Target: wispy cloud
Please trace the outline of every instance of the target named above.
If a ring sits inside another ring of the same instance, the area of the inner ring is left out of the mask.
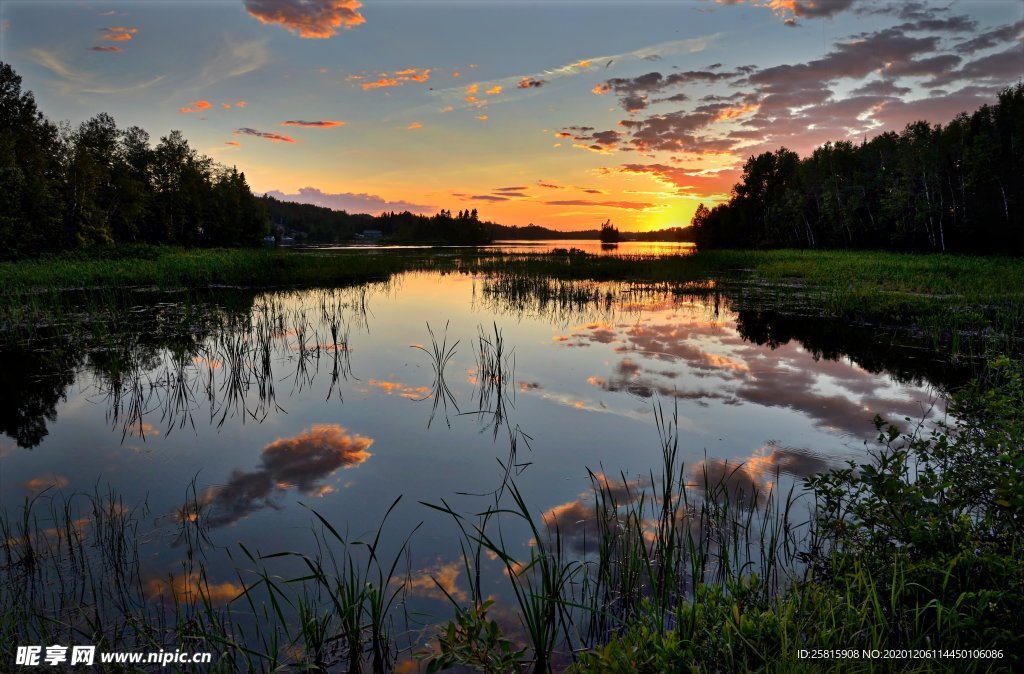
[[[241,135],[249,135],[266,139],[275,142],[295,143],[297,141],[289,136],[268,132],[263,132],[255,129],[244,127],[237,129],[234,133]]]
[[[163,75],[145,81],[128,84],[108,84],[98,80],[97,74],[91,72],[79,70],[68,64],[55,52],[40,48],[34,48],[29,51],[31,58],[37,63],[56,75],[58,79],[52,84],[59,95],[69,96],[86,94],[99,95],[106,95],[128,93],[143,90],[164,79]]]
[[[269,53],[266,47],[265,41],[257,40],[238,42],[226,39],[224,48],[212,58],[205,63],[200,73],[201,87],[209,86],[215,83],[228,79],[241,76],[259,70],[269,62]]]
[[[97,46],[89,47],[88,50],[99,52],[110,53],[124,52],[121,47],[114,46]]]
[[[610,208],[629,210],[645,210],[655,208],[657,204],[646,202],[620,201],[599,201],[575,200],[556,200],[540,202],[546,205],[559,206],[586,206]]]
[[[650,60],[668,55],[701,52],[720,38],[721,33],[716,33],[711,35],[689,39],[664,42],[628,52],[584,58],[565,65],[533,73],[517,75],[469,84],[472,89],[465,87],[450,87],[433,91],[432,95],[440,97],[445,101],[465,107],[473,106],[477,101],[465,101],[466,93],[474,94],[481,86],[485,91],[500,87],[499,91],[517,90],[520,96],[527,95],[556,80],[602,69],[618,61]],[[514,100],[511,95],[505,100]]]
[[[245,0],[245,7],[249,14],[264,24],[278,24],[302,38],[315,38],[324,39],[332,37],[339,30],[347,30],[366,22],[359,9],[363,6],[359,0]]]
[[[289,120],[281,123],[281,126],[285,126],[309,128],[330,128],[344,126],[347,122],[338,120],[321,120],[317,121],[295,120]]]

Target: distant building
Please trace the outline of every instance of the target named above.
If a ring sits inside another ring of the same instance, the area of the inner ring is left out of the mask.
[[[380,240],[383,236],[383,232],[380,230],[364,230],[360,236],[365,239],[372,240]]]

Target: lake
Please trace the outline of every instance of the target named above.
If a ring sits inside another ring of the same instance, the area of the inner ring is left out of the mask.
[[[347,539],[371,540],[396,498],[380,544],[381,558],[400,558],[399,575],[407,573],[411,642],[451,612],[445,593],[460,601],[468,595],[453,517],[424,503],[471,515],[508,498],[510,480],[539,520],[558,525],[572,554],[588,555],[593,478],[639,489],[657,480],[662,454],[654,411],[677,420],[680,454],[692,487],[699,492],[703,475],[719,475],[740,507],[758,502],[769,490],[799,490],[800,477],[866,457],[865,441],[875,438],[874,414],[899,423],[941,413],[935,387],[957,378],[955,369],[889,334],[809,316],[788,317],[711,292],[690,296],[663,285],[580,282],[408,272],[388,281],[345,288],[255,292],[225,289],[203,298],[139,292],[137,303],[97,321],[67,316],[76,328],[40,326],[31,336],[7,335],[0,353],[4,378],[0,447],[0,505],[16,518],[30,498],[37,513],[73,494],[116,493],[138,523],[139,585],[150,600],[169,597],[168,588],[194,572],[189,525],[200,525],[208,595],[222,605],[257,578],[238,544],[255,554],[313,550],[319,514]],[[484,559],[483,594],[508,603],[508,578],[500,559]],[[521,559],[530,556],[532,534],[522,521],[502,525],[505,550]],[[265,564],[284,576],[303,572],[298,559],[272,558]],[[95,516],[81,499],[75,526],[88,527]]]

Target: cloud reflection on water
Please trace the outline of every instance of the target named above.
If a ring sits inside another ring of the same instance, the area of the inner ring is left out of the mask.
[[[372,455],[367,450],[373,443],[372,439],[357,434],[351,435],[339,424],[318,424],[293,437],[279,439],[269,444],[261,451],[259,468],[252,471],[235,470],[226,484],[209,488],[200,498],[199,506],[211,508],[204,522],[211,527],[219,527],[234,523],[254,512],[267,507],[275,507],[272,499],[274,495],[293,488],[306,495],[321,496],[331,492],[334,488],[321,482],[341,468],[349,468],[359,465]]]
[[[859,437],[869,433],[875,413],[891,419],[906,417],[919,418],[928,413],[932,398],[894,389],[888,377],[870,372],[847,360],[826,360],[792,342],[766,345],[751,344],[738,334],[734,323],[702,320],[686,313],[685,306],[649,315],[628,326],[616,325],[617,333],[609,335],[609,323],[593,324],[573,329],[569,337],[576,342],[555,341],[562,344],[609,344],[622,357],[607,376],[591,375],[587,382],[608,392],[625,392],[641,398],[662,397],[690,400],[705,407],[711,399],[734,405],[748,403],[766,407],[787,408],[809,417],[818,426]]]
[[[766,443],[751,456],[736,460],[717,458],[708,458],[694,465],[689,472],[690,481],[689,486],[700,491],[704,496],[720,501],[726,500],[731,505],[746,509],[764,504],[770,491],[775,488],[775,480],[781,474],[802,478],[827,470],[830,466],[826,460],[805,449],[781,447],[774,443]]]

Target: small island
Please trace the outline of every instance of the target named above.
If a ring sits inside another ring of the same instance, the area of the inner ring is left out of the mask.
[[[599,238],[602,244],[618,244],[620,241],[620,231],[613,225],[609,219],[602,224],[600,229]]]

